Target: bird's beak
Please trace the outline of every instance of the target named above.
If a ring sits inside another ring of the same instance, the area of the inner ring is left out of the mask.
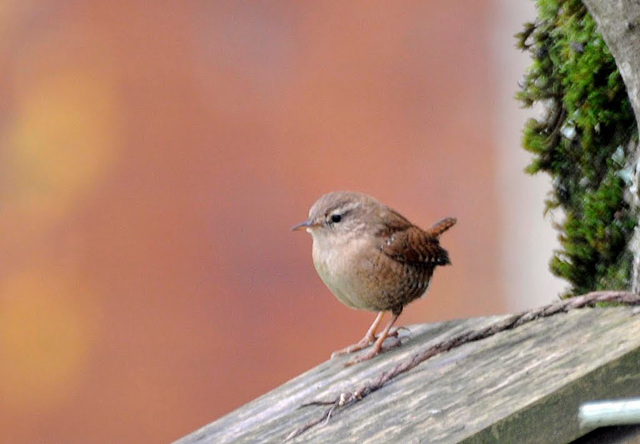
[[[302,228],[310,228],[315,226],[316,224],[312,223],[314,222],[310,220],[307,220],[296,225],[291,228],[292,231],[296,231]]]

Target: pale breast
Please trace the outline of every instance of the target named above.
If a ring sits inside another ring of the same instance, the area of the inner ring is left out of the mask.
[[[391,310],[402,306],[419,297],[426,292],[433,268],[417,269],[408,265],[399,263],[382,254],[368,240],[352,239],[349,243],[348,248],[329,248],[321,242],[314,241],[313,252],[313,259],[316,270],[325,284],[341,302],[352,308],[374,311],[380,311]]]
[[[355,239],[349,242],[348,248],[328,248],[320,242],[314,239],[313,252],[313,259],[314,265],[320,277],[333,294],[343,303],[352,308],[372,310],[366,306],[365,297],[366,290],[359,276],[361,272],[358,260],[366,246],[364,241]]]

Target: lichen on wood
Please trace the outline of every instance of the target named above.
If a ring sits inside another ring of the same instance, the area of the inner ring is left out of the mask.
[[[523,142],[524,148],[534,154],[527,171],[532,174],[546,171],[553,179],[553,190],[547,201],[547,210],[562,208],[565,220],[559,225],[561,249],[555,252],[550,264],[553,273],[569,281],[571,286],[567,296],[598,290],[629,288],[633,258],[627,247],[636,226],[637,214],[631,209],[624,196],[629,175],[625,170],[632,140],[637,140],[637,129],[633,111],[623,82],[614,60],[603,39],[598,33],[596,23],[580,0],[537,0],[538,17],[535,23],[528,23],[518,36],[518,47],[531,53],[533,61],[517,96],[525,107],[542,102],[546,111],[541,118],[529,120],[525,126]]]

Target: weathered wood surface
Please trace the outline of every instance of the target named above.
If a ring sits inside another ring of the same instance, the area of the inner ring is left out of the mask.
[[[314,426],[289,442],[350,442],[354,443],[405,442],[567,442],[588,432],[578,428],[578,406],[586,401],[621,397],[640,396],[640,315],[637,308],[627,307],[578,309],[537,320],[477,342],[469,343],[429,359],[353,405],[336,409],[328,421]],[[371,361],[344,368],[347,357],[328,361],[178,441],[180,443],[283,442],[290,433],[325,411],[326,406],[311,406],[300,408],[301,404],[316,400],[334,399],[341,393],[350,393],[425,347],[445,340],[468,330],[482,328],[502,317],[490,317],[461,320],[409,327],[401,347],[382,354]]]

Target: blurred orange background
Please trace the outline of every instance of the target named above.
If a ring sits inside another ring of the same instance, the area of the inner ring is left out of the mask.
[[[428,297],[406,308],[400,325],[491,314],[537,304],[525,295],[528,288],[548,300],[556,287],[545,268],[554,242],[549,222],[542,220],[542,201],[547,185],[521,173],[527,159],[518,142],[523,115],[512,98],[527,61],[515,51],[513,35],[533,12],[505,1],[305,2],[111,1],[7,1],[0,9],[0,410],[0,442],[168,442],[186,434],[325,360],[332,351],[359,340],[375,315],[344,308],[322,284],[311,264],[311,237],[288,229],[306,218],[309,207],[322,193],[343,188],[370,193],[425,228],[443,216],[456,216],[460,223],[441,239],[455,266],[438,270]]]

